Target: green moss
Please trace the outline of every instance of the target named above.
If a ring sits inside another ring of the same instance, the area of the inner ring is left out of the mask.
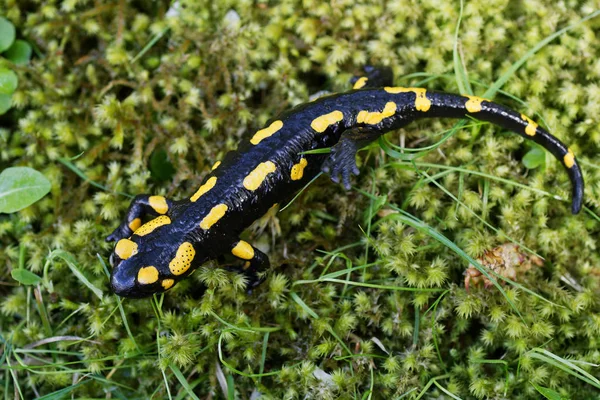
[[[112,246],[103,241],[129,205],[127,194],[154,193],[180,198],[190,194],[215,161],[274,115],[301,102],[319,90],[345,91],[349,78],[367,63],[392,66],[398,83],[456,92],[463,85],[453,70],[463,68],[476,95],[482,93],[546,37],[594,11],[590,2],[467,2],[458,33],[458,65],[453,56],[459,5],[434,1],[266,1],[92,2],[85,0],[23,2],[3,0],[0,10],[17,28],[17,35],[35,46],[34,57],[28,65],[11,66],[20,76],[11,111],[0,118],[0,167],[25,164],[43,172],[53,183],[49,196],[16,214],[0,216],[0,360],[0,394],[30,398],[64,389],[75,397],[163,398],[216,396],[249,399],[254,391],[272,399],[321,398],[442,398],[451,393],[462,398],[541,398],[532,384],[553,389],[566,397],[597,397],[600,356],[599,237],[600,179],[599,150],[600,76],[598,18],[589,20],[542,47],[511,75],[496,100],[533,116],[574,150],[583,166],[589,211],[573,217],[568,209],[569,181],[560,164],[547,155],[543,168],[527,170],[519,160],[530,148],[519,138],[490,125],[468,121],[463,129],[450,131],[453,121],[423,121],[388,136],[391,144],[404,144],[407,149],[371,146],[359,155],[363,173],[350,193],[321,177],[283,212],[260,221],[248,233],[248,239],[268,249],[273,268],[265,283],[248,296],[241,276],[207,265],[163,296],[141,301],[121,300],[109,293],[106,259]],[[466,260],[512,240],[542,256],[545,264],[518,275],[519,286],[463,289]],[[151,173],[150,157],[163,150],[176,172],[173,178],[159,182]],[[9,272],[21,265],[44,278],[38,287],[18,287]],[[47,255],[58,248],[74,255],[75,265]],[[432,232],[442,234],[464,251],[460,255],[440,243]],[[406,210],[418,220],[406,220],[397,210]],[[417,160],[405,161],[423,146]],[[91,289],[103,291],[102,301]]]

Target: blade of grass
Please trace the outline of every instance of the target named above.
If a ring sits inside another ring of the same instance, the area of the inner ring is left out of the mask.
[[[514,63],[511,66],[504,74],[495,81],[490,88],[486,91],[482,97],[492,99],[498,91],[523,64],[536,53],[551,42],[567,32],[579,26],[585,22],[600,15],[600,10],[597,10],[573,24],[561,29],[541,40],[522,57]]]
[[[459,52],[459,39],[458,39],[461,22],[463,14],[463,0],[460,0],[460,8],[459,15],[456,26],[455,31],[454,37],[453,56],[454,70],[455,74],[455,80],[461,94],[468,94],[472,96],[473,92],[468,79],[468,75],[462,59]]]
[[[133,64],[155,45],[166,33],[170,28],[168,27],[166,28],[165,28],[160,32],[154,35],[152,38],[144,47],[139,53],[130,60],[130,64]]]
[[[173,364],[169,364],[169,367],[184,389],[187,393],[189,397],[190,398],[196,400],[200,400],[193,391],[193,389],[189,384],[179,368]]]
[[[440,389],[441,391],[445,393],[452,398],[458,400],[462,400],[461,398],[453,394],[444,387],[439,384],[436,379],[436,381],[434,381],[434,385]]]
[[[58,158],[58,161],[64,165],[78,176],[95,187],[108,192],[117,194],[125,196],[129,198],[133,198],[134,196],[123,192],[110,190],[109,188],[92,180],[85,175],[82,171],[69,160],[65,158]]]
[[[293,300],[309,315],[314,319],[318,319],[319,318],[318,314],[311,309],[295,292],[291,292],[290,295]]]
[[[528,353],[531,357],[545,362],[556,367],[599,389],[600,389],[600,381],[589,373],[568,360],[560,357],[542,348],[534,348]]]
[[[46,266],[44,268],[44,279],[47,280],[46,272],[48,264],[52,262],[54,259],[59,258],[63,260],[67,265],[71,271],[79,280],[82,283],[87,287],[102,301],[103,299],[103,291],[91,283],[79,269],[73,255],[63,250],[58,249],[50,252],[47,258]]]
[[[446,246],[456,254],[476,267],[499,290],[511,307],[525,324],[525,321],[523,317],[512,300],[503,289],[501,285],[494,279],[482,265],[467,254],[454,243],[436,230],[414,216],[399,208],[393,205],[388,203],[388,206],[398,212],[398,214],[391,214],[381,219],[396,218],[402,222],[426,234]],[[365,196],[369,196],[371,194],[356,188],[354,189]],[[439,289],[435,291],[442,291],[445,289]]]

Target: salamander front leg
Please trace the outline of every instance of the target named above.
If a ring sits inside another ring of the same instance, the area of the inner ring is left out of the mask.
[[[340,183],[340,178],[347,191],[352,187],[350,182],[351,174],[359,175],[359,170],[356,164],[356,155],[357,151],[379,137],[382,134],[366,128],[357,128],[344,132],[341,136],[339,142],[332,147],[330,155],[323,164],[322,171],[330,174],[333,182]]]
[[[127,212],[124,220],[106,239],[107,242],[117,241],[121,239],[130,237],[136,229],[142,225],[144,217],[149,216],[153,216],[153,217],[167,213],[172,206],[172,202],[164,197],[163,196],[137,195],[132,201]]]
[[[232,246],[231,252],[234,256],[244,262],[241,272],[247,276],[248,280],[248,288],[249,290],[261,284],[265,279],[260,274],[269,268],[270,265],[268,256],[259,250],[243,240],[240,240]]]

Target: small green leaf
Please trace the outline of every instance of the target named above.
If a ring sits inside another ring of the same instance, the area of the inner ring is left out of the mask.
[[[0,67],[0,94],[4,94],[9,95],[13,93],[16,89],[18,84],[18,78],[16,74],[11,70],[7,68]]]
[[[3,17],[0,17],[0,52],[7,50],[11,46],[14,41],[15,37],[15,28],[13,24],[9,21]]]
[[[11,213],[25,208],[34,203],[43,197],[50,191],[51,187],[50,181],[41,173],[29,167],[13,167],[3,170],[0,174],[0,213]]]
[[[12,102],[12,97],[11,95],[1,94],[0,92],[0,115],[4,114],[5,113],[11,108]]]
[[[72,254],[63,250],[58,249],[52,251],[48,256],[48,260],[51,261],[57,258],[59,258],[66,262],[71,271],[79,280],[82,283],[86,286],[102,301],[103,297],[103,291],[90,282],[80,269],[78,264]]]
[[[157,149],[151,154],[149,163],[149,167],[151,174],[152,178],[159,182],[167,181],[171,179],[174,175],[176,171],[172,163],[169,161],[167,153],[164,149]]]
[[[530,169],[534,169],[542,165],[544,165],[545,161],[545,151],[538,147],[533,147],[523,158],[523,163],[526,168]]]
[[[15,64],[20,65],[24,65],[28,63],[31,57],[32,52],[32,48],[28,42],[21,40],[16,40],[8,50],[4,54],[5,57],[10,60]]]
[[[35,285],[40,282],[42,278],[26,269],[21,268],[11,270],[11,275],[15,280],[24,285]]]
[[[555,391],[551,389],[540,386],[532,382],[530,382],[540,394],[542,394],[546,399],[553,400],[562,400],[563,398],[560,394]]]

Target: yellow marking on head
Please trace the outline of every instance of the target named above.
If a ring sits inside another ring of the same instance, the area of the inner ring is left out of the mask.
[[[191,203],[196,201],[204,194],[210,190],[214,187],[217,181],[217,177],[212,177],[207,180],[205,184],[201,185],[199,189],[197,191],[190,199]]]
[[[150,205],[157,213],[161,214],[165,214],[168,210],[168,205],[166,199],[162,196],[150,196],[148,200]]]
[[[525,129],[525,133],[530,136],[535,136],[537,127],[538,127],[538,124],[523,114],[521,114],[521,118],[526,121],[527,121],[528,124]]]
[[[334,124],[342,120],[344,116],[342,112],[338,110],[331,112],[327,114],[322,115],[314,119],[311,123],[312,128],[319,133],[323,133],[329,126]]]
[[[195,250],[192,244],[188,242],[183,242],[179,247],[174,258],[173,258],[169,264],[169,269],[173,275],[180,275],[186,272],[190,267],[193,260],[195,256]]]
[[[575,163],[575,157],[573,152],[569,147],[567,154],[564,155],[563,159],[564,163],[567,168],[572,168]]]
[[[149,221],[137,229],[133,234],[140,236],[144,236],[152,232],[156,229],[161,226],[170,224],[171,222],[170,218],[166,216],[161,216]]]
[[[262,140],[271,136],[277,132],[283,127],[283,123],[280,119],[272,123],[267,127],[256,132],[250,141],[254,145],[258,145]]]
[[[307,165],[307,160],[304,158],[302,158],[299,163],[296,164],[292,167],[290,175],[292,180],[299,180],[303,177],[304,169]]]
[[[366,77],[360,77],[355,83],[353,87],[353,89],[359,89],[363,88],[366,84],[368,80],[368,78]]]
[[[204,217],[200,223],[200,227],[205,230],[208,230],[224,216],[228,208],[228,206],[224,204],[220,204],[213,207],[209,213]]]
[[[231,251],[233,255],[241,259],[247,260],[251,260],[254,256],[254,250],[252,246],[248,243],[242,240],[241,239]]]
[[[138,253],[138,245],[134,242],[129,239],[122,239],[117,242],[114,252],[121,259],[125,260]]]
[[[394,94],[402,93],[411,92],[415,93],[416,97],[415,102],[415,106],[418,111],[426,112],[430,109],[431,105],[431,101],[426,96],[426,89],[422,88],[415,88],[393,87],[385,87],[384,90],[389,93]]]
[[[481,106],[482,101],[488,101],[489,103],[489,100],[476,96],[467,95],[463,95],[463,96],[468,98],[468,99],[465,104],[465,107],[469,113],[473,113],[480,112],[482,108],[482,104]]]
[[[358,113],[357,118],[357,123],[376,124],[380,123],[384,118],[390,117],[394,115],[397,109],[396,103],[392,102],[387,102],[382,112],[369,112],[363,110]]]
[[[131,230],[134,231],[140,227],[142,223],[142,222],[140,218],[135,218],[135,219],[131,221],[128,225]]]
[[[174,279],[165,279],[161,281],[161,284],[165,291],[171,288],[175,282]]]
[[[211,168],[211,171],[215,170],[221,163],[221,161],[216,161]]]
[[[276,171],[276,165],[271,161],[267,161],[261,163],[243,179],[243,186],[247,189],[253,191],[260,187],[260,186],[266,178],[268,174]]]
[[[159,273],[157,269],[153,266],[149,266],[147,267],[143,267],[139,269],[137,277],[139,283],[144,285],[148,284],[152,284],[158,281]]]
[[[245,270],[249,268],[251,265],[250,261],[246,261],[243,265],[243,269]]]

